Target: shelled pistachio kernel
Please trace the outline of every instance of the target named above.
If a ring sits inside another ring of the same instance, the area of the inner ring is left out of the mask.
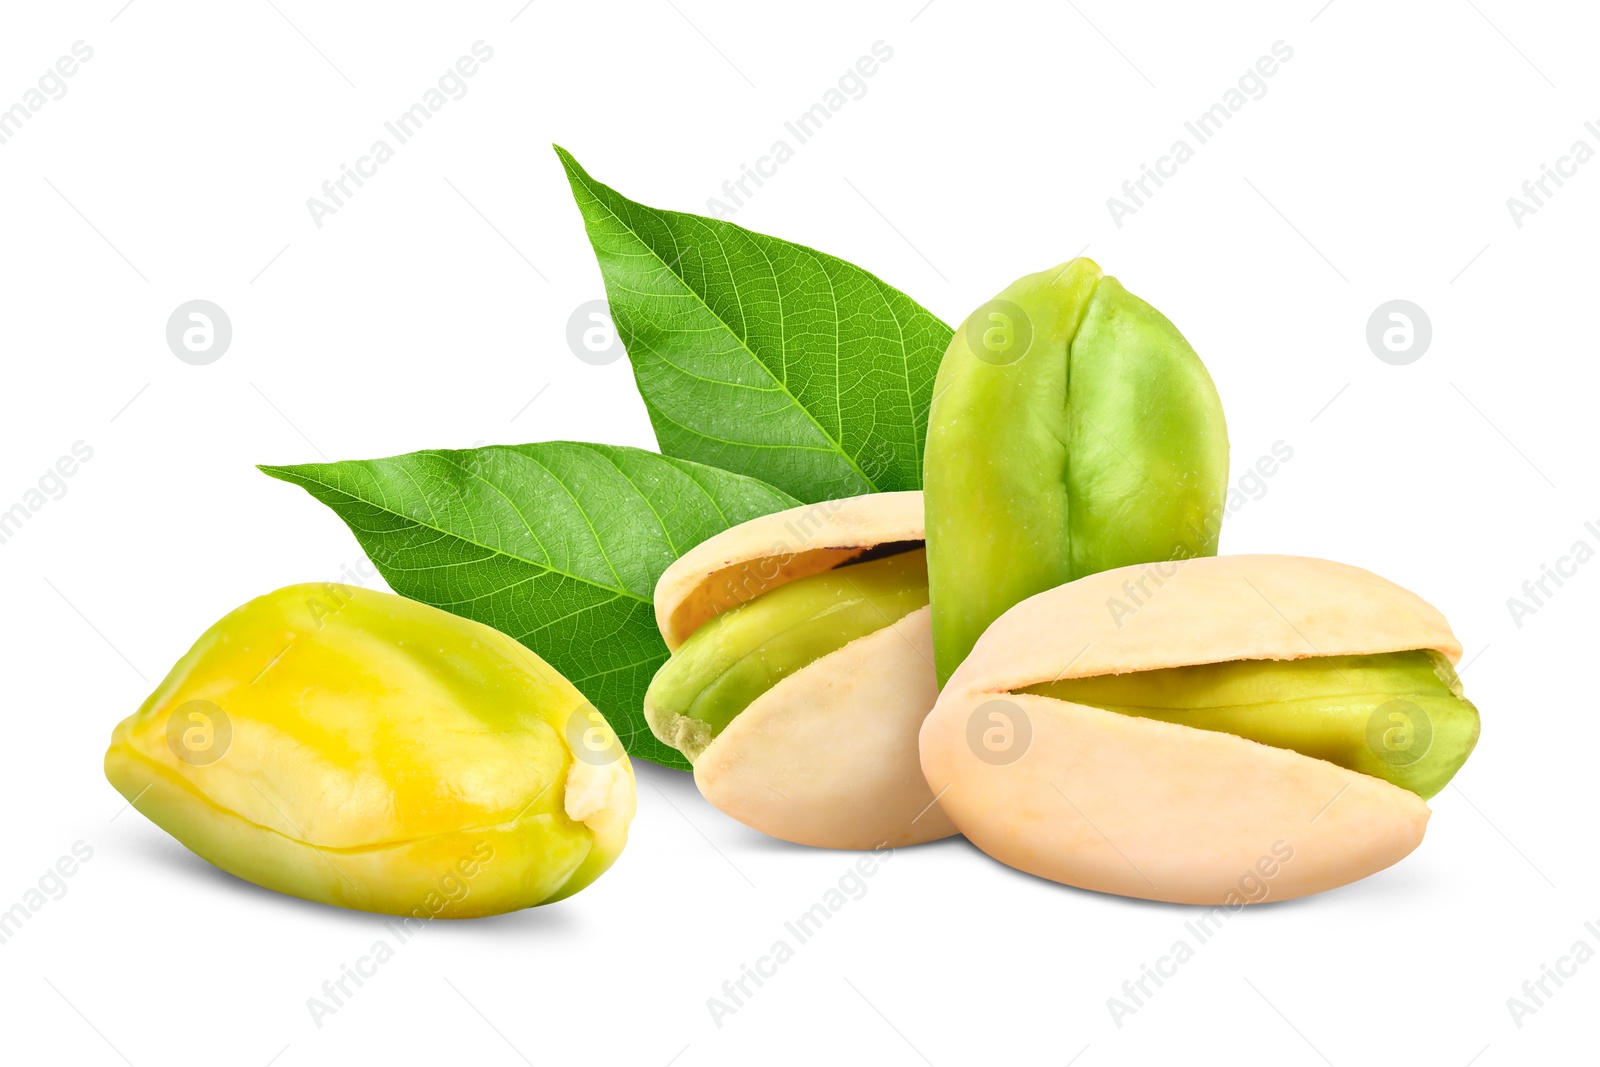
[[[1205,366],[1173,322],[1083,257],[1021,278],[974,311],[954,333],[938,371],[925,448],[928,553],[936,662],[942,685],[993,621],[1023,599],[1089,574],[1148,561],[1216,554],[1228,476],[1228,442],[1222,404]]]
[[[624,846],[635,803],[632,766],[604,718],[568,681],[514,639],[483,625],[395,595],[328,583],[290,586],[252,600],[208,629],[137,712],[116,726],[105,760],[106,776],[132,805],[204,859],[241,878],[284,893],[343,907],[423,918],[462,918],[500,913],[561,899],[586,887],[612,864]]]

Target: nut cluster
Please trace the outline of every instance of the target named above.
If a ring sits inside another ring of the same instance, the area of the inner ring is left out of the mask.
[[[808,846],[872,850],[962,835],[1002,863],[1073,887],[1201,905],[1232,902],[1241,875],[1270,857],[1277,899],[1319,892],[1383,870],[1420,844],[1435,795],[1472,753],[1480,722],[1453,669],[1462,649],[1439,612],[1410,592],[1354,566],[1290,556],[1217,556],[1229,458],[1223,408],[1204,365],[1171,321],[1084,258],[1018,280],[956,329],[938,373],[926,439],[924,489],[813,503],[748,520],[705,539],[661,572],[652,596],[656,623],[669,654],[641,701],[650,732],[691,762],[699,791],[720,810],[763,833]],[[211,627],[111,739],[105,774],[126,798],[190,849],[226,871],[287,894],[366,911],[454,918],[494,914],[569,897],[605,873],[623,847],[636,802],[632,767],[607,719],[540,657],[501,631],[398,596],[327,583],[286,587],[238,608]],[[1138,610],[1105,610],[1136,587]]]
[[[846,848],[909,844],[960,832],[1001,862],[1069,885],[1126,895],[1199,904],[1228,901],[1241,872],[1280,843],[1291,856],[1272,883],[1280,900],[1342,885],[1393,864],[1421,842],[1431,796],[1462,766],[1478,737],[1478,717],[1453,671],[1461,647],[1438,612],[1414,595],[1370,573],[1330,561],[1278,556],[1216,557],[1227,478],[1227,437],[1221,405],[1204,365],[1170,321],[1083,258],[1017,281],[958,328],[941,365],[926,447],[924,492],[857,497],[756,519],[710,539],[671,566],[656,588],[656,618],[673,656],[652,683],[645,712],[654,734],[692,759],[700,791],[720,809],[763,832],[802,844]],[[1107,613],[1129,581],[1144,590],[1138,612]]]

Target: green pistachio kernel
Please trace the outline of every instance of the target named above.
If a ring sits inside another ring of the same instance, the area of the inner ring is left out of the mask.
[[[824,572],[784,584],[710,620],[683,643],[655,676],[645,698],[645,711],[655,733],[694,760],[736,716],[785,677],[858,639],[888,626],[929,603],[925,550],[920,547],[864,562],[854,561]]]
[[[943,685],[990,623],[1025,598],[1089,574],[1126,565],[1210,555],[1217,551],[1228,468],[1227,436],[1220,400],[1204,365],[1172,322],[1083,257],[1020,279],[957,328],[938,373],[925,454],[925,488],[934,649],[939,682]]]
[[[1318,657],[1294,660],[1239,660],[1040,683],[1021,690],[1119,713],[1225,733],[1295,752],[1385,780],[1428,799],[1442,789],[1470,755],[1479,735],[1478,710],[1464,697],[1459,679],[1447,659],[1428,649],[1377,654]]]
[[[205,632],[137,711],[116,726],[104,760],[107,778],[130,804],[202,858],[236,876],[273,890],[330,905],[419,918],[469,918],[558,901],[585,888],[610,867],[625,844],[636,801],[632,766],[605,719],[568,680],[513,638],[481,624],[393,594],[331,583],[288,586],[237,607]]]

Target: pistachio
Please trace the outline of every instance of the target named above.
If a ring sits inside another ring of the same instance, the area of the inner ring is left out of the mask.
[[[916,734],[936,695],[931,644],[921,492],[898,492],[824,502],[755,519],[722,532],[689,551],[662,575],[655,592],[656,619],[673,657],[660,669],[645,698],[645,716],[656,736],[690,758],[699,791],[720,810],[767,834],[803,844],[837,848],[897,846],[948,836],[955,830],[940,811],[920,769]]]
[[[205,632],[137,712],[116,726],[104,763],[108,779],[135,807],[201,857],[243,879],[293,896],[366,911],[447,918],[488,915],[559,900],[587,886],[610,866],[624,846],[635,803],[632,768],[610,726],[570,683],[517,641],[491,628],[397,596],[332,583],[289,586],[238,607]]]
[[[892,623],[928,603],[925,551],[919,548],[866,562],[851,560],[827,571],[795,580],[717,616],[690,637],[654,678],[645,699],[653,731],[694,760],[735,716],[788,675]]]
[[[1149,670],[1044,683],[1021,690],[1100,709],[1202,729],[1234,734],[1266,745],[1288,749],[1391,782],[1426,799],[1439,792],[1465,761],[1477,740],[1479,724],[1475,707],[1463,697],[1459,679],[1449,661],[1433,650],[1414,650],[1355,656],[1331,656],[1281,661],[1253,659]],[[1383,735],[1375,744],[1374,728]]]
[[[1284,844],[1293,861],[1275,865],[1270,895],[1281,900],[1318,892],[1367,876],[1400,860],[1420,843],[1430,812],[1423,798],[1437,792],[1468,757],[1478,735],[1478,718],[1451,666],[1462,650],[1442,615],[1419,597],[1375,575],[1343,564],[1286,555],[1205,558],[1098,573],[1033,597],[996,620],[949,682],[920,732],[922,765],[948,816],[976,845],[1004,863],[1066,884],[1124,895],[1188,903],[1224,903],[1259,857]],[[1148,595],[1132,615],[1110,612],[1129,578],[1143,578]]]
[[[1212,555],[1217,549],[1227,477],[1227,436],[1220,400],[1205,367],[1173,324],[1086,258],[1075,259],[1054,269],[1024,277],[975,312],[956,330],[939,370],[926,447],[927,537],[935,654],[942,685],[991,622],[1029,596],[1092,573],[1136,563]]]

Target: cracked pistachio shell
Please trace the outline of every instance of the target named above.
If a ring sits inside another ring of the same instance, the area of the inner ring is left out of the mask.
[[[770,836],[821,848],[870,849],[885,843],[896,847],[944,837],[956,832],[929,791],[918,760],[917,729],[936,698],[928,608],[923,606],[881,629],[858,638],[784,677],[735,716],[709,743],[683,735],[696,727],[646,704],[646,716],[659,738],[693,751],[694,779],[702,794],[721,811]],[[658,582],[654,599],[658,625],[669,648],[675,650],[713,617],[790,582],[827,571],[883,544],[923,541],[923,494],[914,491],[876,494],[803,506],[751,520],[706,540],[671,565]]]
[[[920,732],[922,768],[955,825],[983,851],[1012,867],[1072,886],[1135,897],[1196,904],[1238,903],[1263,883],[1269,899],[1289,899],[1334,888],[1384,869],[1410,853],[1421,841],[1430,811],[1411,791],[1328,762],[1228,734],[1111,712],[1017,690],[1049,681],[1234,660],[1280,660],[1429,649],[1456,663],[1462,649],[1441,614],[1419,597],[1367,571],[1330,561],[1288,556],[1248,555],[1205,558],[1102,572],[1027,599],[995,621],[948,683]],[[982,750],[986,716],[997,709],[1015,749],[1001,758]],[[1132,615],[1107,610],[1112,601],[1125,603],[1130,579],[1147,591]]]
[[[1170,320],[1081,257],[1050,270],[1023,277],[973,313],[955,332],[938,372],[925,453],[928,558],[936,661],[942,685],[991,622],[1022,599],[1086,575],[1125,565],[1216,554],[1226,491],[1228,450],[1222,406],[1206,367]]]
[[[587,886],[609,867],[623,847],[636,803],[631,765],[607,723],[568,681],[521,644],[492,628],[398,596],[332,583],[289,586],[244,604],[208,629],[138,710],[115,728],[105,759],[106,777],[131,804],[201,857],[238,877],[287,894],[342,907],[422,918],[463,918],[500,913],[558,900]]]

